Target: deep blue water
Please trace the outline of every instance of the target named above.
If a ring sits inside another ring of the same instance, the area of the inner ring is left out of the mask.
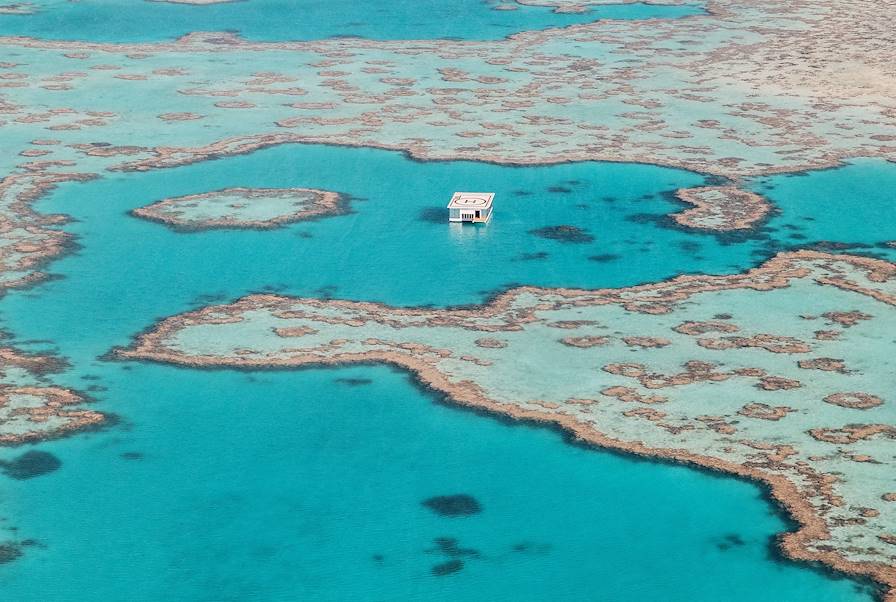
[[[592,22],[601,19],[674,18],[701,13],[700,5],[665,6],[639,3],[599,6],[582,13],[555,13],[550,7],[518,6],[517,10],[493,10],[493,5],[482,0],[395,0],[367,2],[356,0],[250,0],[201,6],[144,1],[98,0],[32,0],[41,9],[32,15],[0,15],[0,35],[21,35],[48,39],[102,42],[148,42],[176,38],[194,31],[234,31],[249,39],[261,41],[316,40],[340,36],[351,36],[384,40],[453,38],[479,40],[499,39],[518,32]]]
[[[729,272],[749,267],[787,227],[814,210],[790,181],[855,176],[850,168],[767,182],[782,211],[757,238],[737,241],[665,227],[662,216],[678,208],[667,192],[704,182],[697,174],[645,165],[587,163],[521,168],[466,162],[415,163],[397,152],[294,144],[218,161],[153,172],[109,175],[104,180],[63,186],[37,205],[38,211],[71,213],[81,249],[50,266],[61,277],[0,301],[0,322],[26,349],[56,349],[74,364],[58,381],[83,390],[93,386],[98,408],[120,414],[122,422],[104,431],[38,445],[63,461],[58,471],[23,482],[0,478],[0,506],[18,538],[39,540],[21,559],[0,567],[0,589],[9,600],[331,600],[868,600],[869,591],[774,557],[769,547],[771,536],[787,527],[755,485],[569,445],[553,430],[507,423],[441,404],[414,386],[406,375],[381,367],[271,372],[198,371],[97,359],[161,316],[270,287],[292,294],[379,300],[394,304],[455,304],[477,302],[512,282],[558,286],[620,286],[661,279],[686,271]],[[268,231],[179,232],[129,216],[127,210],[169,196],[234,186],[318,186],[351,194],[353,213]],[[444,206],[457,188],[496,191],[495,219],[486,227],[448,227]],[[420,503],[429,497],[468,494],[481,503],[482,513],[460,518],[439,517]],[[564,224],[584,228],[595,240],[582,244],[543,239],[529,231]],[[465,563],[458,573],[434,576],[433,567],[456,559]],[[23,452],[6,449],[0,459]]]

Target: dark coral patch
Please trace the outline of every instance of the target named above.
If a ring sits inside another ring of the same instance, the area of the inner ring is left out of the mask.
[[[431,570],[434,576],[443,576],[459,572],[464,566],[464,562],[459,559],[453,559],[434,565]]]
[[[14,542],[0,544],[0,564],[3,564],[11,562],[19,558],[23,553],[21,544]]]
[[[43,475],[57,470],[61,465],[61,461],[55,456],[47,452],[35,451],[29,451],[6,463],[6,461],[0,462],[0,470],[8,477],[19,480],[27,479]]]
[[[335,382],[346,385],[352,387],[357,387],[372,384],[373,380],[366,378],[336,378]]]
[[[440,516],[449,517],[466,516],[481,513],[481,507],[477,500],[471,496],[464,494],[458,494],[454,495],[437,496],[424,500],[422,504]]]
[[[551,544],[536,543],[525,541],[513,545],[510,549],[514,552],[523,553],[538,553],[542,554],[550,552],[551,548]]]
[[[447,222],[447,212],[444,208],[430,207],[426,207],[421,210],[418,215],[418,220],[423,222],[430,223],[441,224]]]
[[[588,260],[601,263],[605,263],[615,261],[621,258],[621,256],[614,254],[601,254],[597,255],[588,256]]]
[[[449,537],[440,537],[433,540],[437,547],[426,551],[429,553],[434,553],[441,554],[445,556],[453,558],[464,557],[478,558],[480,555],[478,550],[471,548],[461,548],[457,539]]]
[[[720,551],[725,551],[734,547],[743,547],[746,543],[743,538],[736,534],[728,534],[723,537],[721,541],[716,542],[716,546]]]
[[[594,238],[588,231],[571,225],[558,225],[556,226],[549,226],[529,231],[529,234],[543,238],[569,244],[583,244],[593,242]]]
[[[531,253],[523,253],[517,256],[514,260],[523,261],[528,261],[543,260],[548,258],[549,254],[546,252],[535,252]]]
[[[331,299],[335,297],[338,291],[338,287],[334,285],[329,285],[318,288],[314,291],[319,298],[327,300]]]

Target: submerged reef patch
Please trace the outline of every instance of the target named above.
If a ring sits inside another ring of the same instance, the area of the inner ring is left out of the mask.
[[[555,226],[549,226],[537,229],[530,230],[529,233],[535,236],[564,243],[575,244],[582,244],[589,243],[594,241],[594,237],[585,229],[570,225],[559,225]]]
[[[14,542],[6,542],[4,543],[0,543],[0,564],[3,564],[11,562],[22,556],[23,553],[21,544]]]
[[[469,495],[463,494],[436,496],[425,500],[420,503],[440,516],[447,517],[454,517],[475,515],[481,512],[481,506],[475,498]]]
[[[746,543],[741,536],[731,533],[733,534],[728,534],[722,537],[720,541],[716,542],[716,547],[721,551],[726,551],[732,548],[745,546]]]
[[[433,575],[438,576],[443,576],[458,572],[464,568],[464,562],[460,559],[455,558],[433,565],[431,570]]]
[[[615,261],[621,259],[621,255],[612,254],[606,253],[608,254],[601,254],[589,256],[587,260],[601,263],[606,263]]]
[[[448,559],[432,566],[431,571],[434,576],[443,576],[458,572],[463,569],[465,565],[464,558],[470,559],[471,558],[475,559],[480,557],[479,551],[472,548],[466,548],[460,547],[458,540],[452,537],[439,537],[434,540],[435,547],[427,550],[428,554],[440,554]]]
[[[57,470],[61,465],[61,461],[53,454],[46,452],[32,450],[22,454],[10,461],[0,461],[0,471],[7,477],[19,480],[34,478]]]
[[[9,3],[0,5],[0,15],[27,15],[36,13],[38,9],[33,3],[27,2],[22,3]]]
[[[336,378],[335,382],[346,385],[350,387],[359,387],[372,384],[373,380],[366,378]]]

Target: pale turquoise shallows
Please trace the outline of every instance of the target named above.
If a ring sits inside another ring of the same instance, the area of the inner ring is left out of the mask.
[[[702,13],[699,3],[671,6],[639,3],[596,6],[581,13],[558,13],[547,7],[519,5],[512,1],[505,4],[516,10],[494,10],[496,4],[477,0],[397,0],[366,2],[354,0],[249,0],[199,6],[140,0],[125,2],[118,0],[31,0],[37,11],[28,15],[0,15],[0,35],[24,35],[46,39],[79,40],[98,42],[145,42],[172,39],[196,31],[234,31],[249,39],[262,41],[315,40],[339,36],[351,36],[387,40],[451,38],[478,40],[500,39],[519,32],[593,22],[599,19],[630,19],[675,18]]]
[[[292,294],[380,300],[392,304],[453,304],[479,302],[513,281],[552,286],[618,286],[665,278],[684,271],[728,272],[749,267],[763,240],[724,244],[713,236],[662,227],[663,215],[680,207],[666,198],[671,190],[704,182],[699,175],[657,167],[590,163],[524,169],[466,162],[418,163],[388,151],[286,145],[242,157],[61,187],[37,206],[43,212],[67,212],[79,220],[65,227],[79,236],[80,249],[50,266],[61,277],[0,300],[2,323],[27,350],[55,348],[74,365],[58,380],[96,395],[98,408],[119,414],[122,422],[104,431],[39,445],[62,460],[59,471],[29,480],[2,479],[0,506],[15,539],[37,539],[20,560],[0,566],[0,589],[5,599],[23,601],[411,600],[684,600],[851,601],[871,599],[867,587],[776,558],[770,538],[788,526],[757,488],[742,481],[572,446],[550,429],[513,425],[441,404],[412,385],[406,375],[381,367],[271,372],[200,371],[97,359],[161,316],[271,287]],[[160,199],[233,186],[315,187],[351,194],[354,213],[268,231],[175,232],[162,225],[134,218],[126,211]],[[452,191],[465,188],[497,191],[495,218],[487,227],[448,227],[444,206]],[[440,517],[420,503],[434,495],[472,495],[482,511],[465,517]],[[586,231],[575,242],[545,239],[529,231],[572,224]],[[11,458],[22,450],[2,449],[0,458]]]

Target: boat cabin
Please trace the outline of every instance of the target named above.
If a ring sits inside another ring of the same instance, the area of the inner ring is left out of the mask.
[[[449,210],[449,222],[487,223],[490,219],[492,214],[492,204],[494,197],[494,193],[463,192],[455,192],[450,202],[447,207]]]

